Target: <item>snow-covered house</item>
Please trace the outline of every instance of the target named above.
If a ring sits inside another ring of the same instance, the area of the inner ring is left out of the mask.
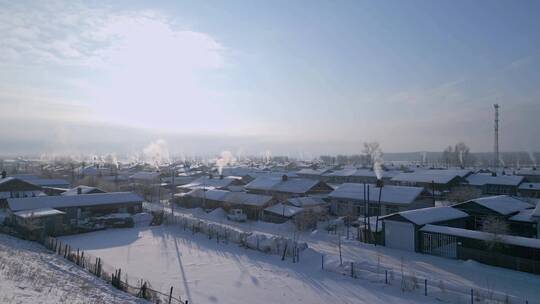
[[[540,170],[537,169],[537,167],[532,167],[534,168],[526,169],[521,169],[516,172],[516,175],[523,176],[526,180],[528,182],[540,182]]]
[[[243,192],[237,192],[215,189],[206,189],[198,188],[186,193],[175,194],[175,202],[184,207],[191,208],[202,208],[206,210],[211,209],[221,208],[227,211],[231,209],[242,209],[249,219],[258,220],[261,216],[264,209],[275,203],[274,199],[270,196],[264,195],[254,194]]]
[[[471,186],[480,190],[482,194],[497,195],[517,195],[519,186],[522,182],[524,178],[523,176],[511,175],[498,175],[495,173],[479,173],[475,174],[471,174],[466,178],[467,184]]]
[[[466,182],[466,177],[472,173],[470,170],[460,169],[434,169],[426,170],[422,169],[412,172],[407,172],[401,173],[393,177],[391,181],[393,184],[405,186],[413,186],[422,187],[437,197],[444,198],[453,188],[458,186],[465,182]]]
[[[30,174],[20,174],[18,175],[14,175],[13,177],[33,184],[41,187],[62,188],[70,188],[70,183],[67,181],[63,179],[51,178],[43,178],[36,175]]]
[[[246,191],[250,193],[269,195],[273,196],[277,201],[285,201],[292,197],[317,196],[325,196],[333,190],[328,184],[314,179],[298,178],[289,178],[286,174],[281,177],[261,177],[257,178],[245,186]]]
[[[519,196],[533,198],[540,198],[540,182],[535,183],[531,183],[527,182],[523,183],[519,186],[518,191]]]
[[[237,177],[227,176],[226,177],[222,176],[215,177],[212,175],[208,176],[203,176],[187,184],[183,185],[177,187],[178,191],[185,193],[191,191],[195,189],[203,189],[210,190],[214,189],[221,190],[237,190],[245,185],[241,178]]]
[[[467,225],[467,228],[473,230],[481,230],[484,221],[488,218],[498,218],[504,221],[524,210],[533,208],[533,205],[518,198],[504,195],[500,195],[498,196],[482,197],[453,205],[452,207],[465,212],[470,215]]]
[[[433,201],[422,196],[424,189],[420,187],[414,187],[387,185],[381,189],[372,184],[346,183],[339,186],[332,192],[328,196],[331,202],[330,210],[334,214],[342,216],[358,217],[367,213],[370,217],[378,214],[383,215],[389,214],[401,211],[428,207],[433,206]],[[366,206],[365,202],[368,198],[369,191],[369,210],[366,210]],[[380,196],[380,209],[379,206],[379,194]]]
[[[37,196],[44,195],[41,187],[32,183],[13,177],[5,177],[0,179],[0,208],[5,208],[7,203],[6,199],[10,198],[27,197],[32,197]]]
[[[136,194],[131,192],[112,192],[110,193],[104,193],[80,195],[62,196],[46,196],[19,198],[11,198],[7,199],[8,206],[7,213],[12,223],[17,223],[17,217],[23,214],[39,214],[43,222],[47,222],[47,216],[62,216],[64,227],[68,229],[78,226],[79,223],[84,222],[91,218],[96,217],[113,214],[127,213],[134,214],[142,211],[142,198]]]
[[[300,177],[318,180],[321,180],[323,175],[324,174],[331,171],[329,170],[332,168],[322,168],[318,169],[308,168],[304,168],[300,170],[295,173]]]
[[[341,184],[342,183],[376,183],[378,178],[373,170],[367,169],[346,168],[339,170],[333,170],[322,175],[323,176],[323,180],[329,183]],[[395,176],[399,174],[399,171],[383,171],[382,178],[383,181],[389,181]]]
[[[80,185],[76,187],[68,190],[62,193],[61,195],[66,196],[76,195],[87,194],[104,193],[106,192],[96,187],[81,185]]]
[[[278,204],[265,208],[263,212],[263,220],[268,222],[279,223],[283,223],[289,220],[294,220],[304,212],[304,209],[299,207],[288,205],[282,203],[278,203]]]
[[[433,224],[457,227],[465,227],[468,214],[460,210],[444,206],[446,207],[432,207],[405,211],[392,214],[382,217],[384,236],[384,243],[386,247],[410,251],[419,251],[420,245],[420,238],[418,234],[419,229],[428,224]]]

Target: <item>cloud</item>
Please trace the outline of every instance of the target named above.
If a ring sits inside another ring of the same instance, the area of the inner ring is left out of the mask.
[[[10,100],[36,100],[36,94],[28,93],[39,89],[42,99],[54,100],[61,104],[72,104],[74,99],[93,113],[98,114],[93,118],[97,121],[147,127],[179,127],[178,113],[186,111],[193,112],[210,105],[210,99],[218,96],[205,76],[226,66],[226,48],[214,38],[208,34],[189,29],[158,11],[142,10],[119,10],[104,6],[91,6],[77,1],[29,2],[7,2],[0,2],[0,38],[0,79],[12,91],[19,93]]]

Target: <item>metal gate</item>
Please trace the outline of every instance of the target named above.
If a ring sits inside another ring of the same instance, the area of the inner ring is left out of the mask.
[[[457,240],[455,236],[451,236],[442,234],[434,233],[428,233],[422,232],[422,240],[421,251],[424,253],[439,256],[450,258],[457,258]]]

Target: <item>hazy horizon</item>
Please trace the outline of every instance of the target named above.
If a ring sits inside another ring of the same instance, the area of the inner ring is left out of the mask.
[[[172,153],[212,155],[224,150],[256,155],[271,151],[276,155],[359,154],[365,141],[379,141],[384,152],[441,151],[449,145],[464,142],[475,152],[493,151],[493,103],[501,104],[500,151],[540,151],[540,142],[536,133],[540,126],[540,36],[539,3],[534,1],[450,1],[435,3],[427,1],[399,2],[322,1],[298,2],[231,1],[211,4],[199,1],[116,1],[111,4],[81,1],[0,1],[0,154],[134,153],[159,139],[166,140]]]

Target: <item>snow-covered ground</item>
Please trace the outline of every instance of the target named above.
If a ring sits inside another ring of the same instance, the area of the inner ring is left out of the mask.
[[[0,233],[0,303],[27,303],[31,304],[40,303],[67,303],[71,304],[82,303],[148,303],[113,288],[101,280],[88,273],[72,263],[56,255],[52,254],[39,244],[21,240]]]
[[[225,244],[202,234],[193,234],[179,226],[161,226],[116,229],[63,237],[62,240],[93,255],[103,258],[106,263],[120,267],[132,277],[142,277],[150,281],[155,289],[166,291],[173,285],[174,294],[195,303],[363,303],[438,303],[442,299],[449,303],[468,303],[468,289],[477,287],[492,290],[499,288],[500,292],[526,297],[530,303],[537,303],[540,298],[539,278],[533,275],[482,265],[477,263],[451,260],[377,247],[344,240],[342,245],[344,261],[355,261],[363,263],[365,267],[375,269],[379,260],[381,269],[388,268],[396,270],[396,277],[403,257],[405,273],[430,278],[429,297],[424,297],[422,285],[413,292],[402,292],[398,279],[391,285],[384,285],[384,275],[378,277],[371,273],[359,272],[359,280],[335,273],[339,259],[337,254],[336,237],[322,232],[303,235],[313,249],[303,251],[300,263],[293,263],[290,258],[283,262],[280,257],[244,248],[232,243]],[[465,288],[462,295],[448,291],[441,293],[440,289],[449,290],[451,286],[440,287],[436,277]],[[325,253],[326,270],[321,270],[321,252]],[[264,228],[270,228],[269,224],[263,223]]]
[[[482,264],[471,261],[463,261],[450,259],[393,249],[382,246],[371,245],[352,240],[355,228],[351,228],[350,233],[351,240],[347,240],[346,236],[342,238],[342,255],[345,260],[368,263],[373,265],[378,264],[389,269],[400,270],[402,262],[407,270],[423,278],[434,280],[448,280],[454,283],[475,288],[485,288],[492,289],[529,299],[540,299],[540,276]],[[199,209],[178,209],[174,212],[214,221],[247,231],[253,231],[280,235],[291,237],[295,234],[300,240],[308,243],[309,247],[327,255],[338,257],[338,234],[330,234],[322,228],[315,231],[301,232],[296,231],[293,224],[288,222],[283,224],[276,224],[265,222],[255,222],[239,223],[226,220],[226,218],[217,216],[219,212],[207,214]],[[340,232],[342,236],[346,235],[346,228],[342,227]]]
[[[85,234],[62,237],[62,240],[93,255],[101,257],[106,263],[120,267],[130,275],[148,279],[152,284],[153,288],[166,291],[173,285],[175,294],[192,303],[257,303],[261,304],[280,303],[368,303],[376,304],[389,303],[435,303],[436,299],[418,294],[407,293],[403,294],[397,287],[371,283],[365,280],[358,280],[320,269],[320,256],[308,250],[303,254],[301,263],[293,263],[290,258],[283,262],[279,256],[265,254],[254,250],[246,249],[232,243],[219,243],[202,234],[193,234],[177,226],[160,226],[156,227],[140,227],[102,231]]]
[[[439,284],[442,280],[446,286],[451,285],[466,294],[470,288],[487,291],[504,295],[508,294],[512,299],[518,300],[525,299],[532,303],[540,303],[540,276],[482,264],[472,261],[463,261],[450,259],[370,245],[351,240],[342,239],[342,256],[344,261],[353,261],[371,268],[378,265],[382,268],[391,269],[395,272],[401,272],[402,265],[406,274],[416,276],[421,279],[427,279],[432,284]],[[176,209],[175,213],[199,218],[220,223],[247,231],[253,231],[280,235],[291,238],[295,234],[300,240],[308,243],[309,247],[320,253],[326,255],[327,259],[337,259],[339,255],[337,235],[327,233],[323,228],[313,232],[306,232],[298,233],[291,223],[277,224],[262,222],[253,222],[239,223],[228,221],[221,212],[214,212],[207,214],[199,209]],[[343,228],[342,235],[346,234]]]

